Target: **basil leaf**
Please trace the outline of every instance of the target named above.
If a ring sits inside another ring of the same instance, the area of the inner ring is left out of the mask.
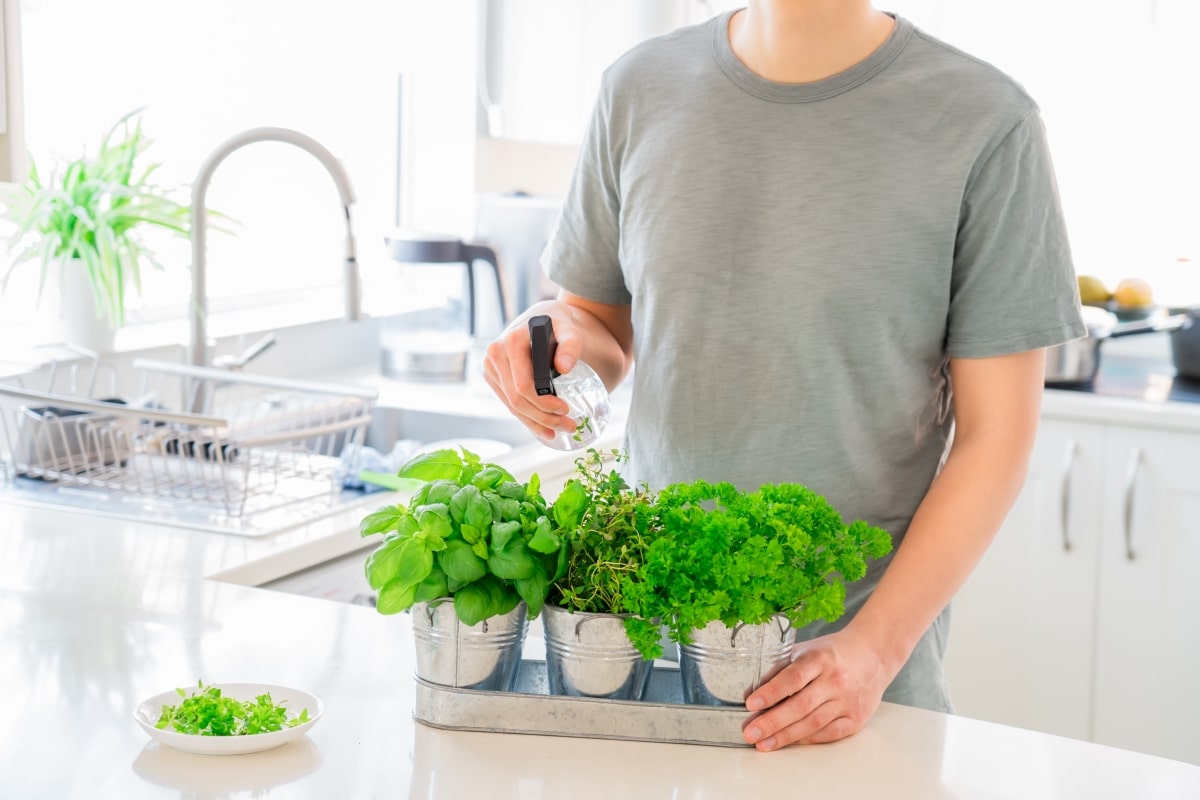
[[[495,616],[507,614],[517,607],[522,598],[514,591],[508,590],[503,592],[496,598],[492,608],[493,616]]]
[[[417,538],[409,538],[399,542],[397,552],[398,568],[393,580],[402,581],[404,585],[416,585],[423,581],[431,572],[433,565],[433,554],[424,540]]]
[[[418,490],[413,495],[410,499],[409,504],[409,508],[416,508],[424,504],[430,490],[431,484],[427,482],[422,484]]]
[[[561,529],[572,530],[578,527],[588,503],[587,491],[581,482],[572,478],[565,485],[552,507],[552,511],[555,521]]]
[[[532,576],[537,566],[536,560],[532,557],[522,541],[518,538],[501,551],[497,552],[493,551],[487,561],[488,568],[494,576],[507,580],[523,580]]]
[[[548,517],[543,516],[538,518],[535,534],[528,540],[528,547],[537,552],[545,554],[555,553],[561,546],[561,540],[552,531]]]
[[[475,491],[470,498],[464,512],[463,523],[471,525],[481,530],[487,530],[494,518],[492,505],[484,495],[475,487],[469,487]]]
[[[453,529],[448,506],[441,503],[434,503],[419,507],[415,512],[421,530],[444,539],[450,535]]]
[[[417,589],[417,585],[405,585],[397,579],[386,584],[379,592],[376,604],[377,611],[382,614],[394,614],[409,608],[414,604]]]
[[[557,565],[554,574],[553,581],[558,581],[567,574],[569,566],[569,554],[570,548],[566,546],[562,546],[558,551]]]
[[[430,485],[429,490],[424,499],[424,504],[448,504],[452,498],[461,488],[456,482],[447,480],[436,480]]]
[[[469,543],[473,544],[480,541],[483,536],[483,532],[474,526],[469,524],[463,523],[460,528],[462,539]]]
[[[471,547],[472,552],[476,554],[480,558],[486,560],[489,554],[487,542],[481,539],[481,540],[474,543]]]
[[[404,506],[396,505],[380,509],[370,514],[361,521],[359,530],[362,537],[398,529],[403,520],[411,516]]]
[[[446,545],[446,541],[435,534],[427,531],[422,531],[416,534],[414,538],[418,539],[423,542],[432,551],[440,551],[445,549]]]
[[[459,488],[450,499],[449,506],[451,517],[454,522],[461,524],[466,521],[466,512],[474,498],[482,498],[478,488],[469,484]]]
[[[540,478],[537,473],[533,473],[528,481],[526,489],[526,498],[531,500],[536,499],[541,499],[540,492]]]
[[[519,520],[521,515],[522,505],[521,501],[509,498],[502,498],[500,501],[500,519],[507,521],[512,521]]]
[[[444,449],[418,455],[401,467],[398,473],[398,477],[418,479],[428,481],[433,481],[441,479],[452,480],[458,478],[463,466],[463,461],[457,452],[451,449]]]
[[[448,578],[464,584],[468,584],[481,578],[487,574],[487,565],[485,560],[472,551],[472,546],[463,541],[447,541],[445,550],[440,553],[439,560],[440,566]]]
[[[428,576],[416,587],[414,602],[426,602],[446,596],[449,592],[447,577],[443,571],[435,566]]]
[[[394,539],[381,546],[371,553],[365,564],[365,573],[368,583],[372,589],[378,590],[386,584],[395,579],[400,569],[400,561],[401,555],[398,548],[409,539]]]
[[[497,522],[492,526],[491,535],[491,546],[492,552],[498,552],[504,549],[512,538],[520,529],[520,523],[515,521]]]
[[[495,490],[500,497],[518,500],[518,501],[526,499],[526,487],[515,481],[507,481],[498,485]]]
[[[499,485],[503,481],[513,479],[505,471],[495,465],[488,465],[476,474],[472,483],[482,489],[493,489]]]
[[[515,587],[517,592],[527,605],[529,610],[529,617],[534,619],[541,611],[549,589],[549,579],[543,567],[538,563],[533,574],[528,578],[515,581]]]
[[[474,625],[493,615],[491,598],[482,582],[477,582],[462,587],[454,594],[454,605],[457,617],[465,624]]]

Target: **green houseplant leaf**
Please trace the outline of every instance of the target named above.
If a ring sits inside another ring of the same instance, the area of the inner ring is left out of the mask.
[[[141,163],[152,142],[143,133],[139,109],[121,118],[103,137],[96,152],[58,165],[45,175],[32,162],[27,182],[4,193],[3,216],[15,226],[8,243],[12,261],[0,284],[3,291],[13,270],[26,261],[40,262],[42,287],[51,268],[86,270],[97,308],[116,326],[124,324],[126,296],[130,288],[140,292],[142,266],[163,267],[141,241],[142,234],[155,227],[185,238],[190,235],[190,204],[171,199],[171,193],[155,184],[152,178],[159,165]]]

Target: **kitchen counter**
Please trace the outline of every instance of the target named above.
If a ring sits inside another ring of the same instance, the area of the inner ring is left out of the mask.
[[[792,748],[768,755],[745,749],[456,732],[432,729],[413,722],[413,649],[408,616],[382,617],[371,608],[291,595],[250,586],[363,547],[354,528],[362,514],[387,500],[377,494],[362,507],[273,537],[249,538],[198,532],[0,503],[0,680],[7,690],[0,722],[0,796],[7,798],[280,797],[343,798],[645,798],[753,797],[796,787],[808,796],[850,798],[1200,798],[1200,767],[974,720],[885,703],[862,733],[834,745]],[[282,684],[314,693],[324,701],[325,715],[306,737],[276,750],[245,756],[197,756],[154,744],[134,723],[130,714],[141,700],[170,688],[193,686],[196,680]],[[513,453],[512,470],[522,477],[542,458],[564,456],[540,449]]]
[[[1091,382],[1047,385],[1043,400],[1043,415],[1060,419],[1142,425],[1148,427],[1200,431],[1200,381],[1177,375],[1170,356],[1168,333],[1144,337],[1132,337],[1105,342],[1097,373]]]

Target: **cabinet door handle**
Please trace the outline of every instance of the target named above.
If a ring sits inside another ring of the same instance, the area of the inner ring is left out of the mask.
[[[1069,532],[1070,488],[1076,454],[1078,449],[1077,442],[1072,439],[1067,442],[1064,461],[1060,503],[1061,517],[1061,527],[1062,545],[1065,552],[1070,552],[1072,548]]]
[[[1140,447],[1135,447],[1131,450],[1124,494],[1124,537],[1127,561],[1134,561],[1137,555],[1133,540],[1133,515],[1134,493],[1142,459],[1142,451]]]

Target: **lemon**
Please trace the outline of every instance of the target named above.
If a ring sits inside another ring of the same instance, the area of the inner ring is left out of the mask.
[[[1119,282],[1113,294],[1115,300],[1118,306],[1127,307],[1141,307],[1151,305],[1153,301],[1153,294],[1150,286],[1145,280],[1134,278],[1126,278]]]
[[[1093,276],[1085,275],[1080,275],[1077,279],[1081,303],[1089,305],[1104,305],[1110,298],[1110,294],[1103,281]]]

